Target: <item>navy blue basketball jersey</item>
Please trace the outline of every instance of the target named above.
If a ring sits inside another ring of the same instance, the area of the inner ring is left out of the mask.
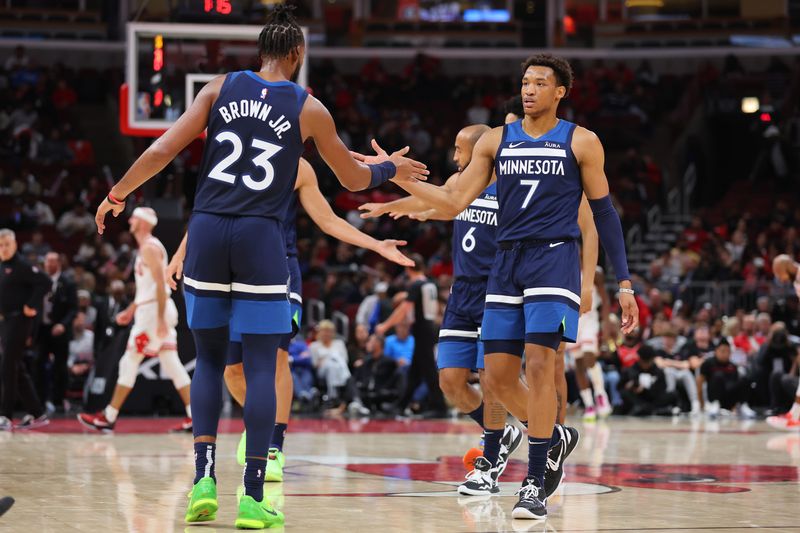
[[[504,126],[502,141],[498,149],[495,160],[499,206],[498,241],[531,240],[555,240],[565,238],[578,238],[580,234],[577,219],[582,192],[581,173],[571,148],[572,136],[577,125],[561,119],[552,130],[538,138],[534,138],[525,133],[520,120]]]
[[[267,82],[250,70],[228,73],[209,115],[206,142],[201,170],[198,180],[194,211],[235,216],[260,216],[283,220],[295,185],[299,159],[304,149],[300,131],[299,116],[308,94],[303,88],[289,81]]]
[[[282,222],[283,231],[287,255],[297,255],[297,243],[296,220],[298,196],[296,192],[290,197],[285,216]]]
[[[455,277],[488,277],[497,251],[496,237],[498,218],[497,184],[493,183],[461,213],[454,219],[452,253]]]

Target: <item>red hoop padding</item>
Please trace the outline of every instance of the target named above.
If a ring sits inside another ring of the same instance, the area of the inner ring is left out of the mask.
[[[165,129],[147,128],[142,128],[132,127],[130,121],[128,105],[128,99],[129,89],[127,84],[123,83],[120,87],[119,94],[119,111],[120,131],[125,135],[141,137],[159,137],[166,131]]]

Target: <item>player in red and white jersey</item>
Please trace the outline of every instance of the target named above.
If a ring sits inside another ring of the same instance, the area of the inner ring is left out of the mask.
[[[584,416],[584,422],[595,422],[598,416],[604,418],[610,416],[612,409],[605,388],[602,368],[596,363],[599,352],[601,316],[607,316],[609,304],[607,294],[604,287],[604,276],[602,267],[597,266],[592,287],[592,307],[588,312],[581,314],[578,324],[578,342],[568,345],[575,362],[575,375],[580,391],[580,395],[585,407]]]
[[[793,282],[796,294],[800,299],[800,263],[798,263],[790,256],[786,254],[780,254],[773,261],[773,273],[778,280],[783,283]],[[800,431],[800,383],[798,383],[795,399],[789,412],[780,415],[767,417],[767,422],[772,426],[781,429]]]
[[[179,358],[177,351],[177,332],[178,312],[165,279],[167,264],[167,253],[162,243],[151,234],[158,221],[156,213],[152,208],[136,207],[129,220],[130,230],[137,242],[139,249],[135,262],[136,295],[133,304],[116,316],[116,322],[123,326],[133,323],[125,353],[119,363],[118,379],[111,402],[103,411],[93,414],[85,413],[78,415],[78,420],[87,427],[104,431],[113,430],[119,411],[134,385],[140,364],[145,357],[159,357],[161,372],[172,380],[186,408],[186,419],[175,429],[187,431],[192,427],[190,403],[190,378]]]

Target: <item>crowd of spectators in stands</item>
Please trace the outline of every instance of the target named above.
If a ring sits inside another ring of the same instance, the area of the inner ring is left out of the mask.
[[[108,190],[108,179],[96,168],[92,143],[82,137],[77,106],[81,103],[97,103],[106,97],[107,86],[93,70],[74,71],[61,65],[45,66],[36,64],[21,46],[0,64],[0,226],[16,232],[20,254],[33,265],[38,265],[53,279],[53,287],[44,304],[29,350],[28,364],[41,399],[47,403],[48,411],[64,411],[81,402],[83,385],[93,365],[95,354],[105,349],[117,330],[113,317],[116,312],[124,308],[132,295],[130,277],[133,255],[132,240],[129,234],[120,234],[116,242],[99,239],[91,210]]]
[[[636,281],[642,328],[640,333],[622,338],[613,329],[613,316],[604,338],[606,350],[605,367],[615,381],[621,376],[623,396],[614,398],[622,411],[637,412],[670,412],[677,407],[698,413],[703,403],[702,389],[695,384],[705,385],[710,404],[706,408],[712,414],[737,407],[741,415],[754,416],[751,408],[780,413],[790,404],[798,374],[798,346],[800,342],[800,307],[794,285],[777,283],[773,271],[773,259],[782,252],[796,258],[799,250],[796,229],[800,221],[800,211],[792,209],[787,199],[776,199],[771,210],[760,215],[746,213],[709,228],[701,216],[694,217],[673,248],[654,260],[647,275]],[[638,375],[643,372],[653,375],[652,385],[632,395],[629,388],[638,389]]]
[[[750,214],[709,227],[702,217],[694,220],[671,250],[654,261],[647,275],[636,280],[642,328],[636,335],[621,337],[615,315],[604,317],[601,360],[609,385],[609,395],[619,412],[644,414],[707,410],[714,415],[733,408],[750,417],[750,408],[780,411],[788,400],[786,392],[797,370],[796,347],[800,330],[799,304],[791,288],[775,285],[770,269],[771,259],[781,251],[797,256],[800,245],[796,230],[800,213],[787,202],[777,202],[766,220]],[[76,304],[64,334],[68,340],[71,399],[78,402],[80,389],[96,355],[102,352],[116,333],[113,317],[132,298],[133,239],[125,232],[99,238],[90,212],[107,191],[111,177],[96,168],[91,147],[76,130],[75,105],[96,99],[98,88],[64,67],[42,68],[32,64],[22,48],[4,62],[0,76],[0,226],[17,230],[21,253],[33,263],[43,264],[48,253],[57,252],[60,275],[71,281]],[[352,327],[345,331],[319,316],[307,319],[309,326],[289,347],[298,409],[317,411],[323,404],[329,415],[378,413],[395,414],[415,341],[404,324],[384,338],[374,334],[375,326],[390,315],[402,286],[402,272],[371,253],[326,238],[302,211],[297,220],[299,259],[304,278],[303,298],[322,302],[327,318],[337,311],[348,318]],[[469,76],[454,84],[437,59],[418,55],[400,75],[389,74],[379,60],[367,61],[357,76],[342,75],[331,61],[317,61],[311,71],[311,87],[333,112],[345,142],[354,150],[369,151],[368,141],[375,136],[388,148],[410,145],[416,158],[428,162],[433,183],[442,183],[453,171],[451,147],[456,132],[466,122],[502,123],[502,102],[516,91],[514,77]],[[662,202],[665,189],[663,173],[635,140],[647,137],[681,99],[682,76],[659,76],[645,60],[637,69],[600,62],[575,64],[576,84],[570,99],[563,104],[563,115],[595,129],[607,140],[611,186],[629,222],[638,220],[641,205]],[[390,188],[365,194],[343,191],[313,151],[308,154],[320,177],[320,186],[338,213],[376,238],[407,239],[410,250],[424,256],[444,304],[453,276],[449,223],[359,219],[356,207],[368,201],[389,201],[397,196]],[[51,392],[55,355],[32,348],[31,362],[39,367],[45,399],[56,400],[54,409],[70,408]],[[415,395],[416,404],[424,400],[424,386]]]

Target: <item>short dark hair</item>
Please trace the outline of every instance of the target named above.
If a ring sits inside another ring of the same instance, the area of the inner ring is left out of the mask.
[[[424,259],[421,254],[416,253],[412,253],[409,257],[414,263],[414,267],[410,267],[413,271],[420,272],[425,272],[426,268],[426,264]]]
[[[503,109],[506,114],[511,113],[515,114],[516,116],[521,117],[524,115],[524,110],[521,95],[516,95],[508,99],[504,104]]]
[[[531,66],[538,66],[547,67],[552,69],[556,77],[558,85],[566,87],[566,95],[568,95],[572,87],[574,78],[572,67],[568,61],[560,57],[546,53],[541,53],[529,57],[526,61],[522,63],[522,76]]]
[[[297,47],[305,44],[301,28],[292,13],[295,7],[281,4],[275,6],[270,13],[266,23],[259,35],[258,42],[259,55],[263,57],[280,59],[287,56]]]
[[[730,347],[730,343],[725,337],[721,337],[716,344],[715,348],[720,348],[718,347],[725,346]]]
[[[656,356],[655,349],[649,345],[644,344],[638,348],[638,355],[640,360],[645,362],[654,360]]]

